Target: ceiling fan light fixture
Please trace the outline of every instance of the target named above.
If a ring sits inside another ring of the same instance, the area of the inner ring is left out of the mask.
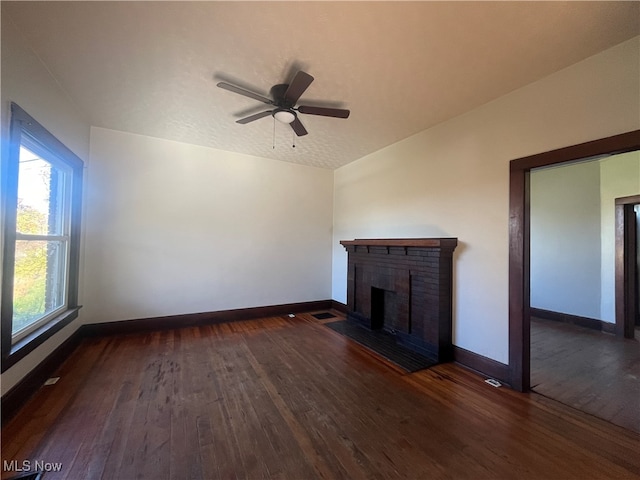
[[[277,109],[273,114],[274,118],[282,123],[290,124],[296,119],[296,115],[293,111],[285,109]]]

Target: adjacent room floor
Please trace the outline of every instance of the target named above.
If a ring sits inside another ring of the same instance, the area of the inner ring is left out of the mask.
[[[86,339],[58,371],[59,382],[41,389],[2,431],[2,457],[5,462],[39,461],[60,466],[60,470],[46,473],[44,479],[213,479],[217,478],[344,479],[444,478],[471,479],[640,478],[639,435],[536,394],[524,394],[487,385],[483,378],[455,364],[444,364],[409,374],[325,326],[324,321],[305,314],[293,318],[281,317],[167,331]],[[5,471],[2,479],[15,473]]]
[[[546,320],[531,318],[531,386],[535,392],[634,431],[640,433],[640,341],[640,331],[636,330],[636,339],[622,339],[612,335],[574,325]]]

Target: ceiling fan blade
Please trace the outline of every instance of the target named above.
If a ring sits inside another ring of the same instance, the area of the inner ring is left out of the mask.
[[[272,115],[272,111],[265,111],[237,120],[236,123],[242,124],[246,124],[264,117]]]
[[[290,124],[297,136],[303,136],[308,134],[307,130],[305,128],[298,118],[297,118],[291,123]]]
[[[267,104],[274,105],[272,100],[260,95],[244,89],[228,83],[224,82],[220,82],[216,85],[220,88],[254,99],[262,102]]]
[[[300,70],[296,75],[284,94],[284,101],[289,105],[293,106],[297,102],[300,97],[313,81],[314,77]]]
[[[308,106],[301,106],[297,108],[298,112],[305,114],[319,115],[324,116],[339,118],[348,118],[350,114],[350,110],[341,109],[320,107]]]

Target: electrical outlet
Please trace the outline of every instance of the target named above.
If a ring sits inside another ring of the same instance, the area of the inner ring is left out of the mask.
[[[60,377],[51,377],[44,382],[44,385],[53,385],[59,381],[60,379]]]

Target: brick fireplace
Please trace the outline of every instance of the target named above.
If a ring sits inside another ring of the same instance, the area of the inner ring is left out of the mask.
[[[348,252],[347,296],[348,320],[362,325],[373,330],[385,330],[395,335],[399,343],[417,352],[434,358],[440,362],[451,361],[453,356],[452,335],[452,284],[453,252],[457,245],[457,238],[417,238],[413,239],[359,239],[340,242]]]

